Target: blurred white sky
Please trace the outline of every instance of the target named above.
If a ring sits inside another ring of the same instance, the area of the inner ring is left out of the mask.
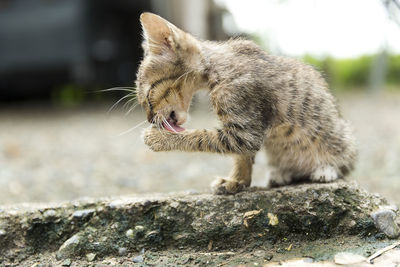
[[[274,53],[281,53],[296,56],[304,55],[306,53],[318,56],[324,56],[328,55],[340,58],[356,57],[360,55],[375,53],[386,45],[389,51],[395,53],[400,53],[400,25],[390,20],[381,0],[248,0],[215,0],[230,10],[239,29],[251,33],[257,33],[266,40],[269,48]]]

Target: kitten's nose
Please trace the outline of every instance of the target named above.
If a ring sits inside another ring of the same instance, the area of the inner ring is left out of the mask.
[[[169,117],[174,124],[178,123],[177,122],[177,119],[175,111],[172,111],[169,116]]]

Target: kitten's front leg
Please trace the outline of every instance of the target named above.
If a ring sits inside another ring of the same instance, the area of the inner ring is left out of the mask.
[[[164,151],[177,150],[189,152],[206,152],[228,154],[255,154],[260,148],[262,141],[258,138],[247,133],[243,134],[236,132],[228,131],[224,129],[214,130],[186,130],[183,132],[175,133],[153,127],[144,131],[144,142],[154,151]]]
[[[162,151],[177,150],[190,152],[193,151],[232,154],[235,161],[233,170],[228,178],[220,178],[213,182],[212,187],[213,192],[217,194],[234,194],[249,186],[251,182],[252,166],[254,162],[254,156],[259,147],[257,138],[242,134],[238,132],[227,131],[223,129],[219,130],[188,130],[178,133],[172,133],[162,129],[152,128],[145,131],[144,138],[145,143],[154,151]]]
[[[234,155],[234,167],[229,177],[230,178],[219,178],[214,181],[211,186],[213,193],[218,194],[233,194],[243,190],[245,187],[249,187],[251,183],[252,167],[254,163],[254,159],[255,155],[253,154],[245,154],[241,155]]]

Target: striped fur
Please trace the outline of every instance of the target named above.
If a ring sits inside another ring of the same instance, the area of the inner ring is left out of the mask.
[[[174,111],[179,125],[186,121],[188,109],[193,95],[197,90],[208,90],[214,110],[222,123],[222,128],[213,130],[186,130],[177,134],[154,128],[147,130],[144,134],[144,141],[153,151],[168,151],[172,150],[191,151],[231,154],[236,162],[229,178],[220,178],[213,183],[213,190],[217,193],[235,193],[251,184],[251,170],[256,152],[264,147],[267,153],[271,174],[269,181],[269,186],[279,186],[291,183],[301,179],[316,182],[328,182],[345,176],[353,169],[356,153],[353,137],[349,126],[340,116],[335,100],[321,75],[311,67],[294,59],[267,54],[251,41],[236,39],[220,43],[207,41],[199,41],[158,16],[150,13],[144,13],[141,17],[145,38],[145,56],[140,66],[137,77],[138,100],[146,108],[149,122],[155,122]]]

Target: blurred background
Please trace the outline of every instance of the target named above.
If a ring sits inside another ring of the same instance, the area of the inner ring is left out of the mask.
[[[142,57],[140,15],[144,11],[154,12],[201,39],[222,40],[237,36],[252,39],[271,54],[292,56],[311,64],[325,76],[334,94],[338,97],[343,116],[353,124],[360,154],[356,169],[349,179],[355,180],[367,190],[382,194],[400,206],[400,72],[400,0],[267,0],[203,0],[113,0],[0,0],[0,204],[70,200],[85,197],[96,197],[148,192],[195,191],[206,191],[214,177],[228,175],[232,163],[229,157],[197,153],[153,153],[144,146],[140,136],[142,129],[147,126],[144,113],[127,91],[97,92],[108,88],[134,86],[136,69]],[[187,128],[210,128],[219,125],[204,93],[195,98]],[[266,155],[262,152],[257,155],[253,180],[253,185],[266,186]]]

